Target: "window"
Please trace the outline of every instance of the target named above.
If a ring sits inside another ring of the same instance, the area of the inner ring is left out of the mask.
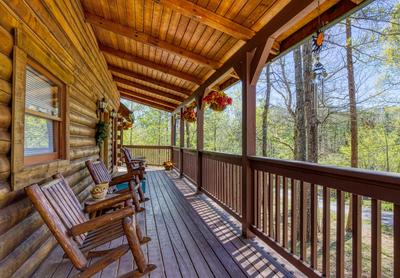
[[[63,83],[39,65],[32,61],[28,61],[26,66],[25,106],[24,143],[24,165],[30,165],[37,164],[51,161],[63,158],[62,144],[65,133],[63,131],[63,105],[62,100],[65,93],[65,87]]]

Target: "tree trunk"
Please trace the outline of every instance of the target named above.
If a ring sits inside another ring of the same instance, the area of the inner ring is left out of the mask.
[[[304,161],[306,160],[306,138],[304,101],[303,71],[302,66],[302,58],[300,46],[298,46],[294,51],[295,80],[296,94],[296,112],[294,136],[295,148],[295,160]]]
[[[266,70],[265,74],[266,78],[265,100],[262,116],[262,156],[267,156],[267,146],[268,126],[268,117],[270,102],[271,87],[270,74],[270,64],[268,64]]]
[[[356,94],[354,72],[354,66],[352,48],[352,40],[351,19],[347,17],[346,22],[346,42],[347,40],[346,49],[347,68],[348,80],[349,99],[350,115],[350,120],[351,142],[351,167],[358,168],[358,128],[357,117]],[[350,195],[348,220],[346,227],[346,231],[352,231],[352,199]]]
[[[309,40],[302,46],[303,66],[304,67],[303,74],[305,102],[306,127],[307,149],[307,161],[318,163],[318,125],[316,112],[316,104],[315,87],[313,82],[312,59],[312,47],[311,40]]]

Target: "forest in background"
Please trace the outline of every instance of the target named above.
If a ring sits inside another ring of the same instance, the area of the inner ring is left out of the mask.
[[[325,30],[325,45],[318,57],[312,53],[312,38],[309,39],[265,66],[257,85],[257,154],[274,158],[307,161],[330,165],[349,166],[381,171],[400,172],[400,62],[400,0],[379,0],[372,3],[331,27]],[[225,91],[233,100],[233,105],[228,107],[224,112],[214,112],[209,109],[205,110],[205,140],[204,145],[206,150],[241,154],[241,84],[237,83]],[[124,143],[170,145],[170,114],[130,102],[126,102],[127,107],[133,111],[135,120],[133,130],[124,134]],[[196,148],[196,123],[185,123],[185,147]],[[317,57],[328,74],[315,77],[314,70]],[[177,127],[177,145],[179,145],[179,127]]]

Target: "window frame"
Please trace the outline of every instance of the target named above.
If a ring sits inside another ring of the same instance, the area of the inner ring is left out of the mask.
[[[70,169],[70,148],[69,139],[70,135],[69,102],[69,95],[75,80],[73,71],[65,64],[65,60],[59,57],[66,57],[67,53],[59,53],[55,54],[51,48],[36,37],[31,31],[24,28],[17,28],[15,31],[15,42],[13,50],[13,71],[12,88],[13,96],[12,100],[11,159],[11,171],[10,186],[12,190],[19,190],[33,183],[38,183],[58,173],[62,173]],[[45,70],[58,79],[64,86],[64,92],[60,96],[62,97],[61,114],[63,121],[58,127],[64,131],[60,132],[60,154],[58,158],[54,160],[44,162],[38,161],[34,164],[26,165],[24,160],[25,120],[25,101],[26,79],[26,69],[29,61],[35,62]]]
[[[29,66],[34,70],[48,79],[58,88],[57,97],[58,106],[59,112],[59,116],[54,116],[44,113],[26,108],[24,108],[26,114],[39,118],[49,120],[53,122],[53,132],[55,136],[53,136],[53,145],[54,151],[52,152],[32,155],[26,156],[24,153],[24,165],[27,166],[45,163],[62,159],[65,155],[65,149],[63,143],[65,136],[65,128],[63,128],[66,116],[65,113],[65,108],[64,108],[66,100],[65,96],[66,92],[66,84],[65,84],[50,72],[30,57],[28,57],[25,68],[25,76]],[[25,102],[26,100],[26,81],[25,83]],[[24,126],[24,133],[25,131],[25,124]]]

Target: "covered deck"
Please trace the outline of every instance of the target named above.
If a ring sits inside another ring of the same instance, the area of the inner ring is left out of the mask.
[[[157,265],[157,269],[150,273],[149,277],[292,277],[302,277],[295,269],[267,246],[256,240],[245,239],[241,236],[240,223],[230,216],[214,202],[203,195],[196,194],[196,190],[188,180],[180,179],[176,172],[169,173],[159,170],[150,170],[147,175],[147,194],[150,198],[149,202],[144,203],[145,213],[138,213],[137,218],[145,234],[151,237],[152,241],[143,248],[149,263]],[[73,277],[77,272],[69,260],[63,257],[63,250],[58,246],[32,276],[37,278],[52,277],[62,278]],[[115,262],[94,277],[119,277],[135,268],[134,261],[131,253],[126,253],[119,261]],[[119,238],[106,245],[107,248],[120,245],[126,238]]]

